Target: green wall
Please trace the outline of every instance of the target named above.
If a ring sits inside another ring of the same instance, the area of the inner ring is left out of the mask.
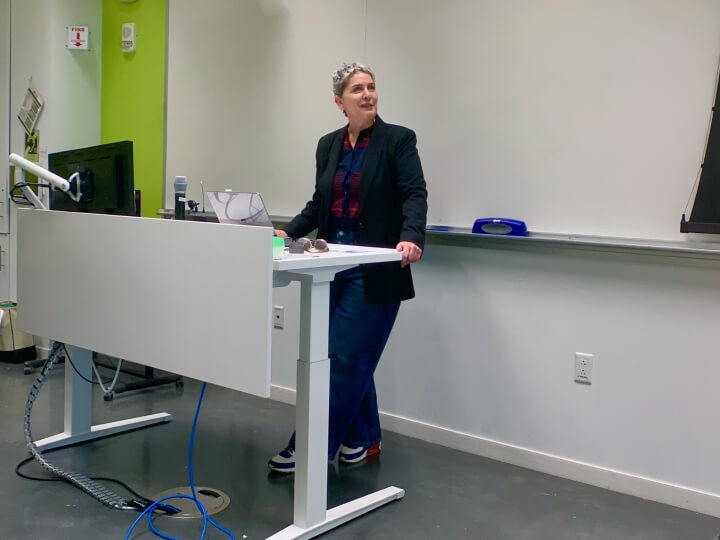
[[[167,34],[167,0],[139,0],[133,3],[125,3],[114,0],[103,0],[101,142],[105,143],[123,140],[133,140],[135,185],[142,193],[142,216],[157,217],[157,212],[163,205],[162,193],[164,176],[166,52]],[[124,54],[121,49],[121,24],[133,21],[136,25],[136,52]]]

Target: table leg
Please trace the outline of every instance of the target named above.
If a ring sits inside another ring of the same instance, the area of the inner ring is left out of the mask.
[[[329,282],[316,282],[310,275],[301,279],[300,326],[300,357],[297,370],[296,425],[296,455],[294,524],[306,529],[325,520],[327,504],[328,424],[330,363],[328,358]]]
[[[92,426],[92,384],[87,381],[92,380],[92,351],[76,347],[67,346],[70,358],[66,360],[65,367],[64,420],[64,432],[35,441],[37,448],[41,450],[62,447],[93,439],[99,438],[160,423],[172,421],[172,416],[167,413],[159,413]]]
[[[328,431],[330,364],[328,353],[329,301],[330,283],[335,272],[344,268],[338,268],[331,271],[320,272],[313,275],[294,273],[277,280],[277,284],[286,284],[288,278],[301,282],[300,314],[300,357],[297,370],[295,472],[294,497],[294,523],[271,536],[266,540],[298,540],[312,538],[392,501],[402,498],[405,493],[403,489],[391,486],[327,510]]]

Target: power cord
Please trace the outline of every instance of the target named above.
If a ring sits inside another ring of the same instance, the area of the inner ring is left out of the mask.
[[[203,528],[200,536],[200,540],[204,539],[207,529],[208,522],[221,531],[229,536],[232,540],[236,539],[235,535],[208,516],[206,510],[197,496],[195,488],[193,464],[194,444],[198,419],[207,383],[203,383],[195,413],[190,438],[188,452],[188,470],[189,480],[192,496],[181,494],[170,495],[160,499],[148,507],[138,516],[129,529],[124,540],[130,540],[132,532],[143,517],[147,515],[150,529],[158,536],[167,540],[176,540],[175,538],[167,535],[157,529],[152,519],[154,509],[160,504],[172,499],[186,499],[193,500],[203,517]]]
[[[72,368],[78,376],[86,382],[91,384],[100,385],[103,391],[107,392],[103,384],[111,384],[111,388],[114,387],[116,381],[120,372],[121,361],[119,361],[114,378],[111,380],[106,381],[102,381],[96,367],[94,359],[92,363],[95,374],[98,379],[98,382],[87,378],[78,370],[73,362],[65,344],[60,344],[64,352],[64,355],[68,360]]]
[[[173,499],[192,499],[203,516],[203,527],[200,539],[205,537],[208,522],[234,540],[236,539],[235,535],[209,517],[195,490],[193,465],[194,443],[199,415],[207,383],[203,383],[193,421],[188,450],[188,461],[189,479],[192,495],[176,494],[152,501],[139,495],[124,484],[120,484],[138,498],[130,500],[124,498],[98,483],[98,480],[120,483],[118,480],[102,477],[94,479],[75,472],[67,472],[48,461],[34,443],[31,431],[30,420],[33,405],[44,382],[58,359],[61,347],[67,352],[64,344],[56,342],[31,389],[27,400],[24,419],[24,429],[26,444],[34,459],[45,469],[59,477],[58,480],[64,480],[78,487],[102,503],[112,508],[124,510],[142,510],[140,516],[135,520],[124,538],[129,540],[132,532],[142,518],[147,515],[150,529],[157,535],[168,540],[176,540],[157,529],[152,519],[154,512],[158,510],[168,513],[178,513],[180,510],[164,502]],[[19,469],[30,459],[26,459],[16,466],[15,472],[20,476],[36,480],[41,480],[22,474]],[[80,374],[72,362],[71,357],[67,355],[68,360],[77,374],[87,381],[91,382]],[[52,481],[55,479],[41,479],[45,481]]]
[[[96,363],[93,358],[92,364],[93,370],[98,381],[99,386],[105,395],[112,393],[116,385],[118,378],[120,374],[123,360],[121,359],[117,359],[117,364],[115,374],[109,386],[105,387],[98,371]]]
[[[138,511],[152,504],[154,501],[140,494],[125,483],[117,479],[109,477],[90,477],[91,480],[113,483],[119,485],[136,498],[135,500],[143,506],[138,508]],[[35,460],[34,456],[29,456],[16,465],[15,470],[15,474],[21,478],[33,481],[52,482],[67,482],[64,478],[56,477],[38,477],[29,475],[20,471],[28,463]],[[161,505],[158,509],[168,516],[180,512],[180,510],[169,505]],[[46,451],[46,453],[61,449],[57,448]]]
[[[136,510],[143,506],[137,501],[130,501],[115,493],[106,487],[80,473],[66,471],[59,467],[54,465],[44,457],[42,452],[35,443],[32,435],[30,418],[34,403],[46,379],[59,357],[59,352],[62,344],[56,343],[31,388],[26,404],[23,424],[26,446],[35,459],[43,468],[73,484],[104,504],[112,508],[124,510]]]
[[[12,201],[19,205],[24,205],[33,206],[32,202],[29,201],[25,195],[17,195],[15,192],[25,187],[49,188],[53,187],[49,184],[21,182],[16,183],[11,190],[10,195]]]
[[[171,513],[176,513],[180,510],[169,505],[159,505],[150,500],[140,496],[136,499],[128,500],[115,493],[95,480],[79,473],[68,472],[54,465],[45,458],[42,451],[38,449],[32,437],[30,421],[33,405],[46,379],[59,357],[60,350],[64,345],[56,342],[51,352],[31,388],[26,404],[24,418],[24,430],[26,445],[32,456],[42,467],[62,480],[69,482],[87,493],[100,502],[112,508],[124,510],[145,510],[148,506]],[[29,460],[25,460],[17,466],[15,471],[19,476],[37,480],[39,479],[22,474],[19,469]],[[104,480],[119,483],[114,479],[103,478]],[[136,494],[133,490],[128,489],[131,493]]]

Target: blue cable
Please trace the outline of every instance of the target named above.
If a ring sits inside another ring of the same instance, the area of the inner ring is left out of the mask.
[[[203,383],[194,418],[189,442],[188,461],[189,480],[192,496],[181,494],[172,495],[159,499],[145,509],[132,525],[125,536],[125,540],[129,540],[132,532],[143,516],[147,515],[150,529],[158,536],[167,540],[177,540],[173,537],[166,535],[156,528],[152,518],[154,510],[166,500],[178,498],[193,500],[203,516],[203,528],[200,536],[200,540],[205,538],[208,522],[221,531],[228,535],[232,540],[236,540],[235,535],[208,516],[204,507],[197,497],[194,482],[193,462],[194,448],[194,443],[198,419],[207,383]]]
[[[194,440],[196,427],[200,409],[207,383],[203,383],[197,409],[196,410],[191,436],[191,441],[189,446],[188,459],[189,482],[193,497],[199,509],[202,505],[197,498],[195,488],[193,463],[194,447]],[[208,516],[207,515],[207,520],[215,527],[229,536],[233,540],[235,540],[235,535]]]
[[[131,540],[131,535],[135,527],[146,514],[152,515],[155,509],[162,503],[167,500],[174,499],[187,499],[194,500],[192,496],[181,494],[177,494],[173,495],[167,496],[156,501],[145,509],[135,520],[126,534],[125,540]],[[200,539],[204,538],[206,532],[208,516],[205,509],[200,504],[199,508],[203,514],[203,528]],[[169,540],[177,540],[172,537],[165,535],[159,531],[155,532],[162,537]]]

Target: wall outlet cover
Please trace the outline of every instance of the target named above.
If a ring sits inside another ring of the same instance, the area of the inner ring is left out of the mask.
[[[592,374],[593,354],[577,352],[575,355],[575,382],[589,385],[592,384]]]

